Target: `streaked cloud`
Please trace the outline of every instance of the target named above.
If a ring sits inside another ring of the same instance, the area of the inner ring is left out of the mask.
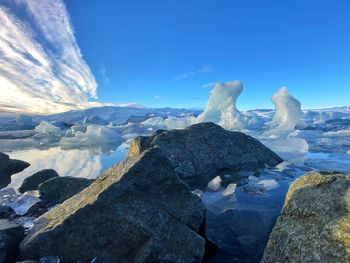
[[[201,74],[205,74],[213,72],[214,70],[210,65],[206,64],[201,67],[195,70],[191,71],[192,70],[182,73],[173,79],[176,81],[178,81],[190,78],[195,76],[196,75]]]
[[[69,15],[62,0],[10,0],[2,0],[0,5],[0,105],[4,108],[10,108],[39,113],[53,113],[72,109],[90,107],[89,98],[96,98],[97,83],[82,55],[75,38]]]
[[[154,98],[157,99],[161,99],[163,97],[160,95],[155,95]]]
[[[217,84],[215,83],[206,83],[202,85],[202,88],[211,88],[215,86]]]
[[[110,78],[108,77],[106,68],[104,67],[102,67],[100,71],[103,81],[107,84],[110,82]]]

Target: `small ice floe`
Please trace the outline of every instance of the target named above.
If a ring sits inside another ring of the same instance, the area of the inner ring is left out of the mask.
[[[25,215],[31,207],[32,207],[36,204],[41,201],[38,197],[33,196],[31,195],[25,194],[21,196],[14,202],[10,206],[14,211],[16,214],[21,215]]]
[[[47,257],[44,257],[40,258],[39,263],[59,263],[61,262],[59,258],[56,256],[51,256]]]
[[[192,191],[192,193],[200,197],[202,196],[203,193],[204,192],[199,189],[196,189]]]
[[[279,185],[276,180],[272,179],[265,179],[267,180],[262,180],[257,183],[257,185],[258,185],[265,189],[266,190],[271,190],[279,187]]]
[[[12,204],[17,200],[19,195],[16,192],[13,188],[7,188],[0,190],[0,205],[6,206],[10,206]]]
[[[222,193],[224,196],[228,197],[234,194],[235,191],[237,187],[237,184],[233,183],[230,183]]]
[[[25,228],[26,231],[30,230],[33,226],[34,224],[34,220],[37,218],[33,217],[29,217],[23,216],[25,217],[21,217],[14,219],[14,221],[15,223],[21,225]]]
[[[248,178],[249,181],[254,182],[256,182],[260,179],[257,177],[252,175],[251,174]]]
[[[215,178],[211,180],[208,184],[208,188],[214,191],[216,191],[220,188],[221,184],[221,180],[222,181],[220,176],[216,176]]]

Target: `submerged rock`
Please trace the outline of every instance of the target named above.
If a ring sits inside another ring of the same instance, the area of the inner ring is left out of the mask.
[[[59,176],[55,170],[51,169],[44,169],[24,179],[24,180],[22,184],[19,188],[18,190],[22,193],[33,190],[38,190],[39,185],[44,182],[52,178],[57,177]]]
[[[0,263],[12,263],[16,262],[16,261],[18,254],[19,249],[18,248],[19,243],[24,236],[24,228],[21,226],[13,223],[5,219],[1,219],[0,222]]]
[[[342,174],[310,172],[296,180],[289,189],[282,212],[274,228],[264,253],[263,262],[350,262],[350,177]]]
[[[231,132],[213,123],[199,123],[182,130],[172,130],[168,131],[160,130],[148,137],[138,136],[132,143],[128,155],[130,157],[137,155],[150,148],[160,148],[169,159],[177,172],[181,178],[186,178],[203,177],[210,179],[220,174],[243,169],[247,170],[251,170],[265,167],[266,165],[275,166],[283,161],[280,157],[257,140],[240,132]]]
[[[78,193],[91,184],[94,180],[87,179],[83,178],[67,177],[57,177],[50,179],[39,185],[40,199],[45,202],[47,206],[53,206],[63,202],[74,195]]]
[[[38,218],[27,236],[21,243],[21,253],[24,259],[32,259],[37,260],[41,257],[52,255],[58,256],[62,261],[75,262],[79,261],[90,262],[95,258],[95,262],[201,262],[204,254],[205,244],[205,239],[198,233],[204,221],[205,209],[199,197],[191,193],[188,188],[178,177],[169,161],[159,149],[151,149],[136,156],[125,160],[109,169],[87,188]]]

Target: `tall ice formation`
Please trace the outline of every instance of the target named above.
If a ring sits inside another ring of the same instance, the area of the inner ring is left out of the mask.
[[[231,130],[239,130],[243,129],[243,123],[241,120],[241,115],[236,106],[236,101],[238,97],[243,91],[243,85],[240,81],[236,81],[222,82],[217,83],[211,92],[204,112],[198,116],[199,122],[213,122],[218,124],[222,126],[223,128]]]
[[[301,106],[300,102],[289,94],[286,87],[281,87],[277,93],[272,96],[272,102],[274,103],[276,111],[274,116],[272,120],[268,125],[271,129],[286,130],[292,130],[298,122],[302,115]]]

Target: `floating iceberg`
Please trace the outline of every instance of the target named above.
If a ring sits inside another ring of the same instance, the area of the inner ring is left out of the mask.
[[[48,122],[44,121],[41,121],[39,125],[35,127],[35,131],[39,133],[46,134],[59,137],[60,135],[61,137],[61,132],[60,128],[53,125]]]
[[[222,82],[217,83],[211,92],[208,101],[207,105],[204,112],[198,116],[199,122],[213,122],[218,124],[222,126],[223,128],[231,130],[243,130],[243,123],[241,119],[241,113],[237,110],[236,105],[236,101],[238,97],[243,91],[243,84],[239,81],[231,81],[226,83]]]
[[[90,147],[91,146],[98,146],[111,143],[111,144],[120,143],[124,140],[123,139],[116,129],[110,128],[105,126],[95,125],[88,125],[86,128],[86,132],[77,131],[72,137],[63,137],[60,143],[61,147],[65,149]]]
[[[266,180],[262,180],[258,182],[257,181],[257,185],[258,185],[264,189],[267,190],[271,190],[279,187],[279,185],[276,180],[272,179],[264,179]]]
[[[239,81],[232,81],[228,82],[220,82],[216,84],[210,94],[207,105],[203,113],[201,113],[198,117],[188,116],[179,118],[177,117],[169,117],[164,119],[160,117],[149,118],[141,124],[148,126],[153,126],[164,129],[181,129],[200,122],[213,122],[220,125],[224,128],[230,130],[242,130],[244,127],[240,112],[236,109],[236,100],[243,90],[243,84]]]
[[[272,102],[274,103],[276,110],[275,114],[272,120],[268,125],[271,128],[275,130],[293,130],[298,122],[300,121],[302,115],[301,106],[300,102],[289,94],[286,87],[281,87],[279,91],[272,97]]]

